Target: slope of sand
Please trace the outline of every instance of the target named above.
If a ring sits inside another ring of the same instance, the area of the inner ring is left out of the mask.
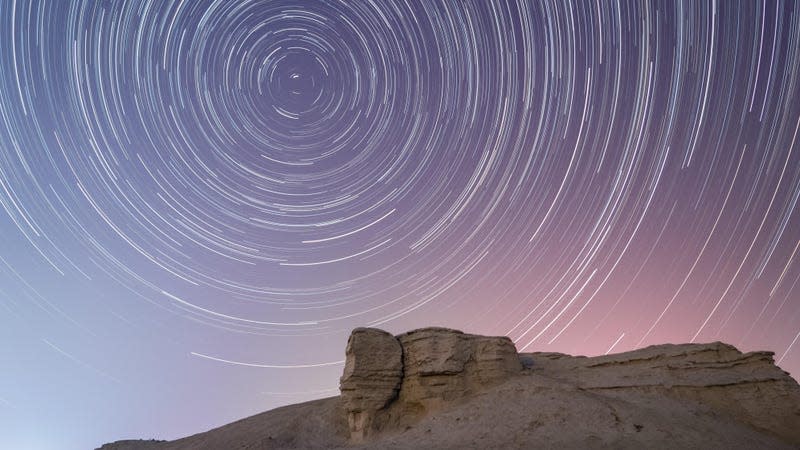
[[[794,380],[773,364],[771,354],[764,352],[742,354],[731,346],[716,343],[654,346],[632,352],[589,358],[549,353],[521,354],[520,358],[525,369],[492,387],[446,403],[439,409],[425,412],[412,423],[389,424],[358,445],[350,441],[345,411],[340,396],[275,409],[207,432],[170,442],[124,441],[103,445],[102,450],[272,449],[304,448],[401,449],[600,448],[702,448],[707,449],[800,448],[800,388]]]

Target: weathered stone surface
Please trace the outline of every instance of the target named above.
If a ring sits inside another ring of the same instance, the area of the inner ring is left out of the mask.
[[[485,338],[445,329],[416,330],[396,338],[379,330],[357,329],[349,340],[341,396],[280,408],[172,442],[124,441],[103,446],[103,450],[214,450],[224,448],[272,449],[308,448],[367,449],[479,448],[484,449],[530,448],[609,448],[800,449],[800,385],[774,363],[771,352],[743,353],[724,343],[660,345],[618,354],[586,358],[556,353],[528,353],[517,356],[510,341],[504,338]]]
[[[340,381],[341,397],[348,420],[352,440],[362,440],[371,430],[376,413],[384,408],[396,397],[403,374],[401,345],[395,337],[382,330],[366,328],[358,328],[352,331],[347,344],[345,368]]]
[[[466,334],[460,331],[443,328],[428,328],[411,331],[396,338],[381,330],[360,328],[353,331],[347,344],[345,369],[341,381],[342,402],[348,418],[351,440],[358,442],[388,425],[394,427],[411,424],[422,416],[449,403],[469,396],[519,373],[522,367],[514,345],[507,337],[489,337]]]
[[[729,344],[715,342],[706,344],[663,344],[623,353],[588,358],[548,353],[522,354],[534,360],[533,368],[586,390],[603,391],[607,396],[626,395],[632,392],[660,397],[669,397],[702,404],[718,414],[759,429],[768,431],[791,442],[800,443],[800,388],[794,379],[774,364],[773,353],[764,351],[743,353]]]
[[[460,331],[443,328],[423,328],[397,336],[403,348],[404,376],[400,391],[399,400],[404,403],[417,405],[426,410],[436,409],[446,403],[470,395],[519,373],[522,368],[516,349],[508,337],[490,337],[467,334]]]

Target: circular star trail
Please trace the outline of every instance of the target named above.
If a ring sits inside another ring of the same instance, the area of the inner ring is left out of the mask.
[[[93,315],[115,301],[114,314],[124,318],[142,303],[155,306],[141,327],[177,316],[192,321],[195,336],[243,335],[255,350],[247,355],[196,345],[183,349],[209,366],[219,362],[260,367],[327,367],[340,359],[338,354],[303,356],[303,343],[288,354],[264,344],[274,338],[342,337],[354,326],[379,326],[395,330],[437,324],[511,337],[521,351],[547,348],[590,355],[663,342],[726,340],[745,349],[766,348],[790,372],[800,371],[800,215],[796,206],[800,197],[800,9],[792,2],[650,2],[633,4],[502,1],[435,2],[367,1],[31,1],[5,1],[0,8],[0,109],[1,303],[11,312],[0,323],[46,317],[94,333]],[[95,294],[68,300],[58,287],[71,284]],[[99,356],[83,363],[116,377]],[[54,338],[42,338],[50,350],[72,354]]]

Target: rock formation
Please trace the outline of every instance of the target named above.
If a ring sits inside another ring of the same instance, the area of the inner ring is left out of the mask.
[[[427,328],[415,330],[395,337],[381,330],[364,328],[358,328],[353,331],[348,341],[344,373],[340,381],[341,396],[347,416],[352,440],[359,442],[372,433],[385,427],[388,422],[410,425],[418,418],[435,410],[450,402],[465,398],[520,372],[522,367],[514,345],[508,337],[488,337],[468,334],[455,330],[443,328]]]
[[[403,350],[398,340],[390,334],[382,330],[363,328],[356,328],[350,335],[346,349],[346,359],[344,372],[340,380],[341,397],[348,416],[348,422],[353,440],[361,440],[366,432],[371,429],[376,412],[384,409],[397,395],[403,376]]]
[[[403,348],[403,365],[404,373],[401,390],[401,399],[407,402],[419,402],[428,407],[434,407],[442,401],[450,401],[467,396],[495,383],[506,379],[519,373],[522,368],[515,346],[508,337],[489,337],[466,334],[456,330],[441,328],[424,328],[397,336]]]
[[[619,354],[594,357],[571,356],[557,353],[518,353],[509,338],[477,336],[442,328],[426,328],[395,336],[380,330],[361,328],[354,330],[348,341],[340,396],[280,408],[212,430],[172,442],[122,441],[102,447],[109,450],[213,450],[225,448],[273,449],[304,448],[374,449],[467,448],[495,449],[518,448],[701,448],[705,449],[800,448],[800,387],[794,379],[774,364],[772,352],[743,353],[732,346],[718,342],[706,344],[659,345]]]
[[[557,374],[560,380],[573,384],[581,389],[599,392],[613,396],[617,392],[637,391],[701,404],[719,414],[800,443],[800,388],[795,380],[774,364],[773,353],[764,351],[744,353],[725,343],[715,342],[708,344],[659,345],[624,353],[590,358],[553,354],[529,354],[542,372]]]

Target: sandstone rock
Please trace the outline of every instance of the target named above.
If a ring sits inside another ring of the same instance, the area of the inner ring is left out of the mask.
[[[424,328],[397,336],[403,348],[404,375],[398,401],[408,404],[415,405],[424,410],[430,410],[438,408],[444,404],[470,395],[519,373],[523,369],[512,340],[506,337],[489,337],[466,334],[460,331],[443,328]]]
[[[535,361],[533,368],[587,390],[603,391],[609,396],[626,395],[632,391],[662,399],[668,397],[702,404],[718,414],[769,432],[793,442],[800,442],[800,388],[795,380],[774,364],[773,352],[757,352],[743,353],[729,344],[714,342],[706,344],[663,344],[623,353],[590,358],[565,356],[555,357],[550,354],[529,354]]]
[[[349,339],[341,396],[283,407],[172,442],[124,441],[104,446],[103,450],[213,450],[224,448],[273,449],[314,448],[402,450],[428,448],[454,449],[459,448],[503,449],[512,448],[607,448],[800,449],[800,384],[774,364],[771,352],[742,353],[733,346],[717,342],[708,344],[659,345],[620,354],[593,357],[573,356],[557,353],[529,353],[518,355],[507,338],[487,338],[436,327],[408,332],[396,338],[380,330],[356,329]]]
[[[341,398],[347,415],[351,436],[355,440],[360,440],[370,433],[377,412],[383,409],[396,397],[403,374],[401,345],[395,337],[381,329],[357,328],[351,333],[346,349],[346,359],[344,372],[340,380]]]
[[[507,337],[489,337],[466,334],[460,331],[443,328],[428,328],[411,331],[396,338],[379,329],[357,328],[350,336],[347,347],[345,368],[340,384],[343,406],[347,415],[352,441],[357,442],[386,427],[395,428],[411,425],[422,416],[447,404],[469,396],[519,373],[522,367],[514,345]]]

